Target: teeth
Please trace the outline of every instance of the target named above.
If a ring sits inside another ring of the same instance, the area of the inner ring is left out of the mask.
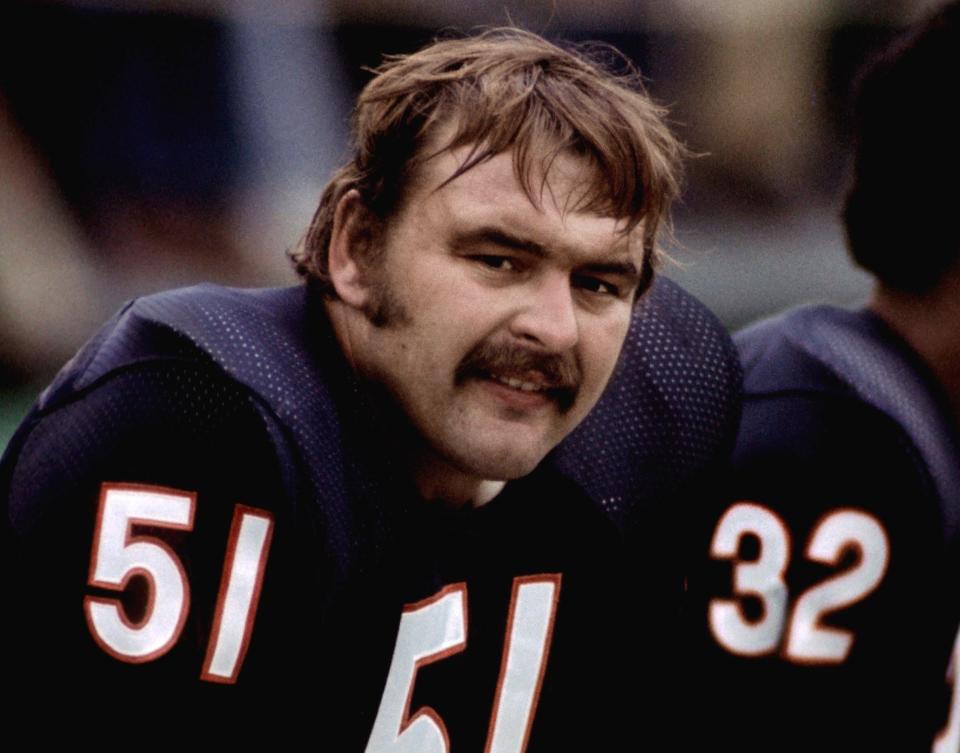
[[[541,391],[542,387],[534,383],[514,378],[496,375],[492,375],[496,380],[512,388],[527,392]]]

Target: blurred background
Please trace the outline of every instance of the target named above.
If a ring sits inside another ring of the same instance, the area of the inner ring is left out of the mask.
[[[303,233],[330,170],[344,159],[350,103],[384,53],[410,52],[437,35],[488,25],[516,24],[554,39],[609,41],[633,59],[648,79],[651,95],[670,108],[675,129],[698,156],[689,163],[684,201],[676,211],[670,275],[706,302],[731,329],[803,301],[857,304],[868,294],[867,278],[847,262],[838,216],[847,172],[849,86],[860,63],[902,29],[930,12],[940,0],[569,0],[479,2],[431,0],[79,0],[52,2],[5,0],[0,15],[0,448],[54,371],[128,298],[206,280],[232,285],[268,286],[295,282],[285,252]]]

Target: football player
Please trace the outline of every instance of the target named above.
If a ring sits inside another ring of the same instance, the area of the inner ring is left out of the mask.
[[[262,735],[314,740],[320,749],[390,751],[613,749],[658,734],[682,588],[666,502],[710,473],[732,431],[738,371],[718,325],[699,306],[666,282],[651,289],[659,230],[677,190],[679,146],[633,75],[617,77],[585,57],[518,30],[438,43],[383,65],[360,95],[353,121],[353,154],[328,185],[295,262],[307,284],[284,290],[238,291],[207,286],[145,298],[128,305],[66,366],[13,439],[0,471],[11,563],[5,674],[21,714],[44,718],[61,702],[83,710],[85,727],[107,743],[150,742],[191,722],[222,743]]]
[[[701,541],[705,577],[692,581],[695,623],[702,650],[698,660],[703,730],[715,750],[878,750],[956,752],[960,749],[960,717],[945,680],[960,611],[960,242],[953,216],[957,192],[949,187],[960,173],[959,119],[950,94],[960,83],[960,5],[952,3],[865,68],[857,93],[854,179],[843,212],[851,254],[876,280],[868,306],[852,312],[821,306],[803,307],[738,334],[745,369],[745,400],[732,489],[726,503],[713,514]]]

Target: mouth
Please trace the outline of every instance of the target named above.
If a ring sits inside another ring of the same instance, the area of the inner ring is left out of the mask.
[[[522,374],[507,374],[483,371],[474,376],[497,397],[511,407],[521,409],[532,409],[552,405],[562,413],[568,411],[575,399],[575,389],[550,381],[540,375],[529,372]]]
[[[540,381],[530,381],[514,376],[509,376],[492,373],[487,373],[486,378],[500,383],[514,389],[529,393],[540,393],[550,390],[551,386]]]

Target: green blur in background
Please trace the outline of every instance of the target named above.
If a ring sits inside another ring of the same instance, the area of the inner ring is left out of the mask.
[[[0,392],[0,453],[2,453],[17,427],[27,413],[42,388],[34,385],[28,387]]]

